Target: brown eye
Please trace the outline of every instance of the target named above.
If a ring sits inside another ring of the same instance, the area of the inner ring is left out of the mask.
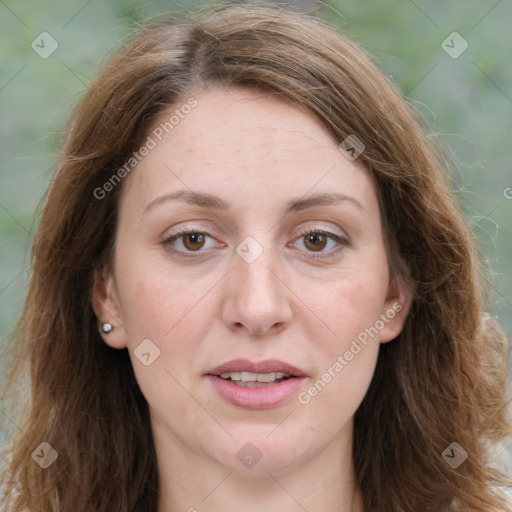
[[[165,248],[167,250],[179,255],[186,256],[192,256],[201,255],[214,245],[211,243],[215,240],[208,233],[191,230],[185,230],[174,234],[160,242]],[[208,239],[210,239],[210,246],[208,246]]]
[[[295,243],[298,248],[308,254],[310,258],[317,259],[326,259],[338,257],[341,250],[345,247],[351,246],[349,240],[345,237],[332,232],[319,229],[309,229],[300,233],[300,236]]]
[[[200,249],[204,246],[205,238],[204,234],[196,232],[192,232],[181,235],[183,239],[183,244],[186,249],[192,251],[196,251]]]
[[[319,233],[312,233],[304,236],[304,240],[306,240],[305,246],[309,249],[315,251],[322,251],[326,247],[327,243],[327,238],[325,234]]]

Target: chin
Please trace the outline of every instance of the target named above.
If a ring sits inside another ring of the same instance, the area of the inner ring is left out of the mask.
[[[297,462],[305,456],[305,448],[304,435],[300,435],[295,438],[288,436],[284,443],[283,437],[277,436],[273,439],[272,428],[251,429],[227,441],[222,448],[222,453],[209,453],[211,457],[230,469],[243,473],[252,474],[260,472],[283,470]],[[218,442],[214,445],[219,447]]]

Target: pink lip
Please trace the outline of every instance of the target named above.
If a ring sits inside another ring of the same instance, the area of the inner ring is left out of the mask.
[[[282,372],[297,377],[305,377],[306,375],[303,371],[285,362],[275,359],[271,359],[258,362],[252,362],[246,359],[236,359],[222,364],[207,372],[207,375],[219,376],[223,373],[236,372],[241,372],[243,371],[255,373],[265,373]]]
[[[279,383],[257,388],[247,388],[238,386],[217,376],[211,375],[206,376],[210,381],[218,393],[229,403],[236,406],[248,409],[263,409],[275,407],[287,401],[297,394],[305,377],[293,377]]]
[[[275,407],[287,401],[297,394],[307,375],[301,370],[287,363],[277,360],[267,360],[259,362],[253,362],[243,359],[236,359],[223,364],[213,369],[207,373],[207,377],[221,397],[231,404],[240,407],[248,409],[263,409]],[[280,372],[293,376],[279,383],[257,388],[247,388],[239,386],[219,377],[222,373],[237,372],[243,371],[257,373],[267,373]]]

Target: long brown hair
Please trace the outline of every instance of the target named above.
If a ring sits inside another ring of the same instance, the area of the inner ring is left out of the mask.
[[[374,65],[362,49],[323,19],[270,6],[220,6],[142,27],[105,66],[72,114],[58,163],[57,174],[49,190],[34,243],[32,275],[24,309],[13,338],[6,391],[29,374],[28,402],[20,411],[14,406],[19,430],[5,453],[7,464],[2,476],[3,500],[15,512],[29,506],[33,512],[156,512],[160,484],[147,404],[137,384],[127,351],[110,349],[101,339],[91,302],[92,273],[111,258],[116,225],[117,205],[126,178],[99,200],[97,192],[143,143],[152,120],[164,109],[211,85],[250,87],[289,98],[313,111],[338,142],[353,134],[366,146],[360,157],[375,180],[384,218],[391,271],[414,285],[414,301],[402,333],[392,342],[382,345],[373,382],[356,414],[353,452],[355,469],[367,512],[511,511],[497,488],[510,482],[490,465],[490,448],[511,433],[506,418],[506,341],[498,326],[483,314],[486,297],[482,269],[472,233],[449,189],[449,163],[422,127],[421,121],[388,78]],[[44,469],[32,460],[32,454],[45,441],[58,453],[58,461]],[[456,468],[442,454],[456,441],[469,457]]]

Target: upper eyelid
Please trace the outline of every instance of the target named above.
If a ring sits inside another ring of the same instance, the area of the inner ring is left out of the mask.
[[[320,223],[331,222],[331,221],[324,219],[318,219],[315,221],[309,221],[317,224],[302,226],[305,222],[300,222],[301,226],[300,228],[294,228],[293,231],[299,231],[299,235],[303,231],[307,232],[317,230],[331,233],[348,238],[349,237],[344,228],[343,230],[340,226],[334,227],[330,227],[325,225],[321,226]],[[168,235],[167,237],[170,237],[179,234],[190,232],[204,233],[218,237],[224,236],[220,233],[223,231],[210,226],[204,227],[197,225],[188,225],[185,223],[180,223],[185,225],[184,227],[180,225],[176,228],[174,233]],[[230,235],[239,234],[237,229],[235,233],[229,228]],[[336,232],[337,229],[339,233]]]
[[[193,233],[197,233],[204,234],[214,238],[222,236],[214,230],[212,232],[207,229],[199,228],[201,227],[189,226],[191,227],[179,228],[176,231],[176,232],[163,236],[164,241],[169,239],[178,238],[186,234]],[[343,238],[348,240],[351,238],[344,232],[340,233],[336,233],[333,229],[325,227],[312,226],[300,228],[297,234],[297,238],[312,232],[321,232],[327,235],[332,235],[336,237]]]

